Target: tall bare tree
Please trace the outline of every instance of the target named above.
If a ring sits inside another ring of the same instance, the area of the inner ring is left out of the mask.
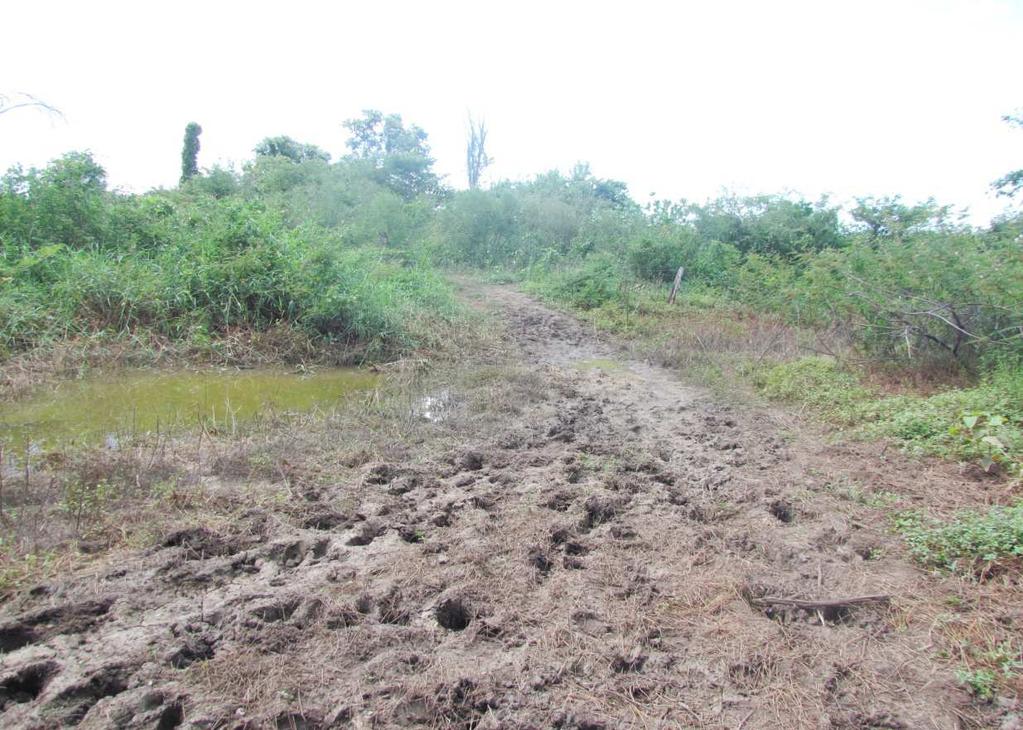
[[[55,107],[29,94],[23,93],[17,93],[12,96],[4,94],[0,94],[0,115],[22,108],[35,108],[57,117],[64,117],[63,113]]]
[[[490,165],[493,160],[487,156],[485,147],[487,134],[487,129],[484,121],[475,121],[470,114],[469,119],[469,137],[467,145],[467,176],[470,189],[478,189],[483,171]]]

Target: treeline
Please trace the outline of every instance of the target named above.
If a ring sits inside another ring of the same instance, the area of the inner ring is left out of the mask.
[[[852,210],[841,210],[824,199],[812,202],[783,196],[723,197],[705,204],[659,201],[641,208],[627,196],[622,184],[595,178],[582,166],[568,178],[552,172],[526,184],[500,183],[489,190],[458,193],[437,215],[437,249],[460,262],[510,267],[537,281],[548,294],[583,309],[599,307],[628,296],[634,283],[667,284],[683,266],[685,292],[703,299],[778,313],[795,325],[840,329],[849,341],[872,357],[924,366],[938,362],[976,372],[999,361],[1016,361],[1023,353],[1023,216],[1003,219],[984,230],[963,224],[952,209],[932,202],[909,206],[897,198],[861,199]]]
[[[679,200],[637,205],[621,182],[596,178],[584,164],[567,174],[552,171],[525,182],[500,182],[485,190],[452,191],[435,175],[425,132],[396,116],[369,112],[349,123],[348,154],[335,161],[324,150],[284,137],[266,138],[242,170],[191,171],[177,189],[128,196],[107,189],[104,171],[85,153],[71,153],[41,170],[11,169],[0,186],[0,346],[7,354],[70,335],[151,331],[170,338],[207,338],[238,328],[295,327],[327,343],[367,344],[380,355],[427,344],[437,322],[452,317],[456,307],[435,266],[454,265],[493,269],[530,280],[551,296],[583,309],[615,304],[636,286],[663,286],[684,266],[684,296],[707,302],[771,311],[800,326],[842,329],[849,342],[873,358],[925,365],[939,362],[974,373],[1023,356],[1023,216],[1006,218],[983,230],[963,224],[950,209],[931,202],[909,206],[897,198],[863,199],[852,210],[841,210],[827,200],[807,201],[784,196],[723,197],[702,205]]]

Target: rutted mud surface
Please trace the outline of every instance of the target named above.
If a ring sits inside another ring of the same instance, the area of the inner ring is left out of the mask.
[[[425,459],[366,463],[359,481],[320,495],[299,528],[254,508],[228,530],[188,529],[168,535],[157,547],[19,594],[0,610],[0,723],[5,727],[201,728],[468,727],[948,728],[960,726],[970,703],[946,667],[935,666],[927,622],[913,620],[913,599],[932,589],[929,578],[906,562],[876,512],[838,499],[824,486],[845,476],[926,490],[931,473],[797,433],[776,413],[727,406],[660,369],[628,361],[582,326],[507,289],[487,289],[527,368],[541,375],[550,396],[524,405],[513,423]],[[758,597],[831,598],[883,593],[893,601],[825,612],[761,605]],[[619,359],[622,369],[577,368],[573,363],[596,358]]]

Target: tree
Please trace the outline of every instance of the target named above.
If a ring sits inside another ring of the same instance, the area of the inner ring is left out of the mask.
[[[0,219],[3,223],[0,237],[36,248],[51,245],[62,245],[78,249],[102,246],[109,240],[109,207],[106,192],[106,172],[87,152],[70,152],[53,161],[42,170],[33,168],[26,173],[15,167],[0,180]],[[0,239],[0,252],[5,242]]]
[[[469,119],[469,139],[467,145],[467,172],[469,189],[478,189],[483,171],[491,164],[492,158],[487,156],[485,148],[487,133],[486,125],[484,121],[475,122],[470,114]]]
[[[872,240],[892,239],[901,240],[924,231],[947,229],[951,224],[952,209],[946,205],[938,205],[932,197],[917,205],[905,205],[899,195],[891,197],[871,198],[856,198],[857,205],[850,213],[851,217],[864,227]]]
[[[1023,169],[1019,169],[1008,173],[991,184],[998,196],[1010,197],[1014,196],[1023,189]],[[1017,116],[1007,115],[1003,117],[1004,121],[1014,126],[1023,127],[1023,116]]]
[[[287,158],[295,162],[301,162],[309,160],[321,160],[325,162],[330,162],[330,154],[315,145],[300,143],[289,137],[283,136],[268,137],[263,140],[255,147],[254,152],[257,156],[271,157],[278,156]]]
[[[407,200],[419,195],[437,192],[441,183],[432,170],[434,160],[431,156],[426,132],[414,125],[405,126],[399,114],[384,115],[377,110],[365,110],[362,118],[347,120],[344,125],[352,135],[346,144],[351,151],[350,158],[367,163],[372,169],[377,180]]]
[[[200,147],[199,137],[202,133],[202,129],[200,125],[194,122],[190,122],[186,127],[182,152],[182,169],[181,182],[183,183],[195,176],[198,172],[197,158]]]

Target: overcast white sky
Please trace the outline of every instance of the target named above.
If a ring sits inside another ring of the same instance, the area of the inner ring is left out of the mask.
[[[1023,132],[1001,122],[1001,116],[1023,107],[1019,52],[1023,44],[1023,1],[994,0],[909,2],[901,0],[653,2],[302,2],[34,2],[5,2],[0,30],[0,92],[28,92],[62,109],[67,121],[53,121],[33,111],[18,111],[0,116],[0,165],[38,165],[70,149],[90,149],[107,169],[113,186],[136,190],[177,183],[184,125],[193,119],[203,126],[200,166],[244,160],[262,137],[284,133],[341,155],[346,135],[340,123],[368,107],[398,113],[427,130],[440,170],[455,186],[463,186],[466,111],[487,119],[493,179],[522,177],[588,160],[597,176],[624,180],[640,202],[648,196],[703,199],[727,187],[744,193],[795,191],[812,197],[827,192],[842,200],[856,195],[901,193],[910,200],[930,196],[972,209],[975,220],[985,220],[1004,206],[987,191],[990,181],[1023,165]]]

